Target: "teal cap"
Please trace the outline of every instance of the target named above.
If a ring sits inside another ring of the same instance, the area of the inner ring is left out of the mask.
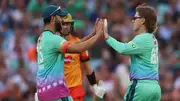
[[[64,17],[65,16],[69,13],[66,11],[61,10],[61,7],[60,6],[58,7],[54,5],[50,5],[46,7],[45,7],[42,12],[42,16],[43,18],[47,18],[51,16],[55,16],[56,15]]]

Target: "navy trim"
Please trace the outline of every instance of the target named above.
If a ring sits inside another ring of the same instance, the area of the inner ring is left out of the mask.
[[[127,101],[133,101],[134,96],[135,92],[135,88],[137,84],[137,80],[133,80],[133,83],[130,88],[129,92],[126,97],[127,97],[126,100]]]
[[[69,98],[67,97],[65,97],[60,99],[63,101],[69,101]]]
[[[84,59],[80,59],[82,63],[83,62],[86,62],[90,60],[90,58],[85,59],[83,60]]]
[[[45,30],[42,32],[49,31],[54,34],[51,30]]]
[[[130,79],[130,81],[139,80],[153,80],[160,81],[157,79],[152,79],[148,78],[150,79],[146,78],[144,79]]]
[[[93,85],[97,83],[96,78],[94,70],[90,75],[87,75],[87,78],[91,86],[92,85]]]

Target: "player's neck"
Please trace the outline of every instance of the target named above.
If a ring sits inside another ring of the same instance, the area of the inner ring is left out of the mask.
[[[64,37],[67,41],[68,40],[73,37],[72,36],[70,33],[69,35]]]
[[[49,30],[53,32],[54,34],[55,32],[54,26],[53,28],[52,25],[48,24],[50,25],[46,25],[44,29],[45,30]]]
[[[137,34],[140,34],[147,33],[147,31],[145,27],[141,27],[138,31]]]

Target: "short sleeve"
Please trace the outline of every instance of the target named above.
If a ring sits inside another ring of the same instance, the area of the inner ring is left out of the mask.
[[[83,52],[80,54],[80,60],[83,62],[85,62],[89,60],[89,55],[87,50]]]
[[[62,51],[60,52],[65,53],[67,49],[67,47],[68,47],[70,43],[60,36],[56,35],[55,34],[51,40],[51,42],[52,48],[56,50],[57,51]]]

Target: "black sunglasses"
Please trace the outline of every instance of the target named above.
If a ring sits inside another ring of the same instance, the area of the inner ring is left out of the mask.
[[[133,20],[139,19],[140,18],[144,18],[142,17],[133,17]]]

